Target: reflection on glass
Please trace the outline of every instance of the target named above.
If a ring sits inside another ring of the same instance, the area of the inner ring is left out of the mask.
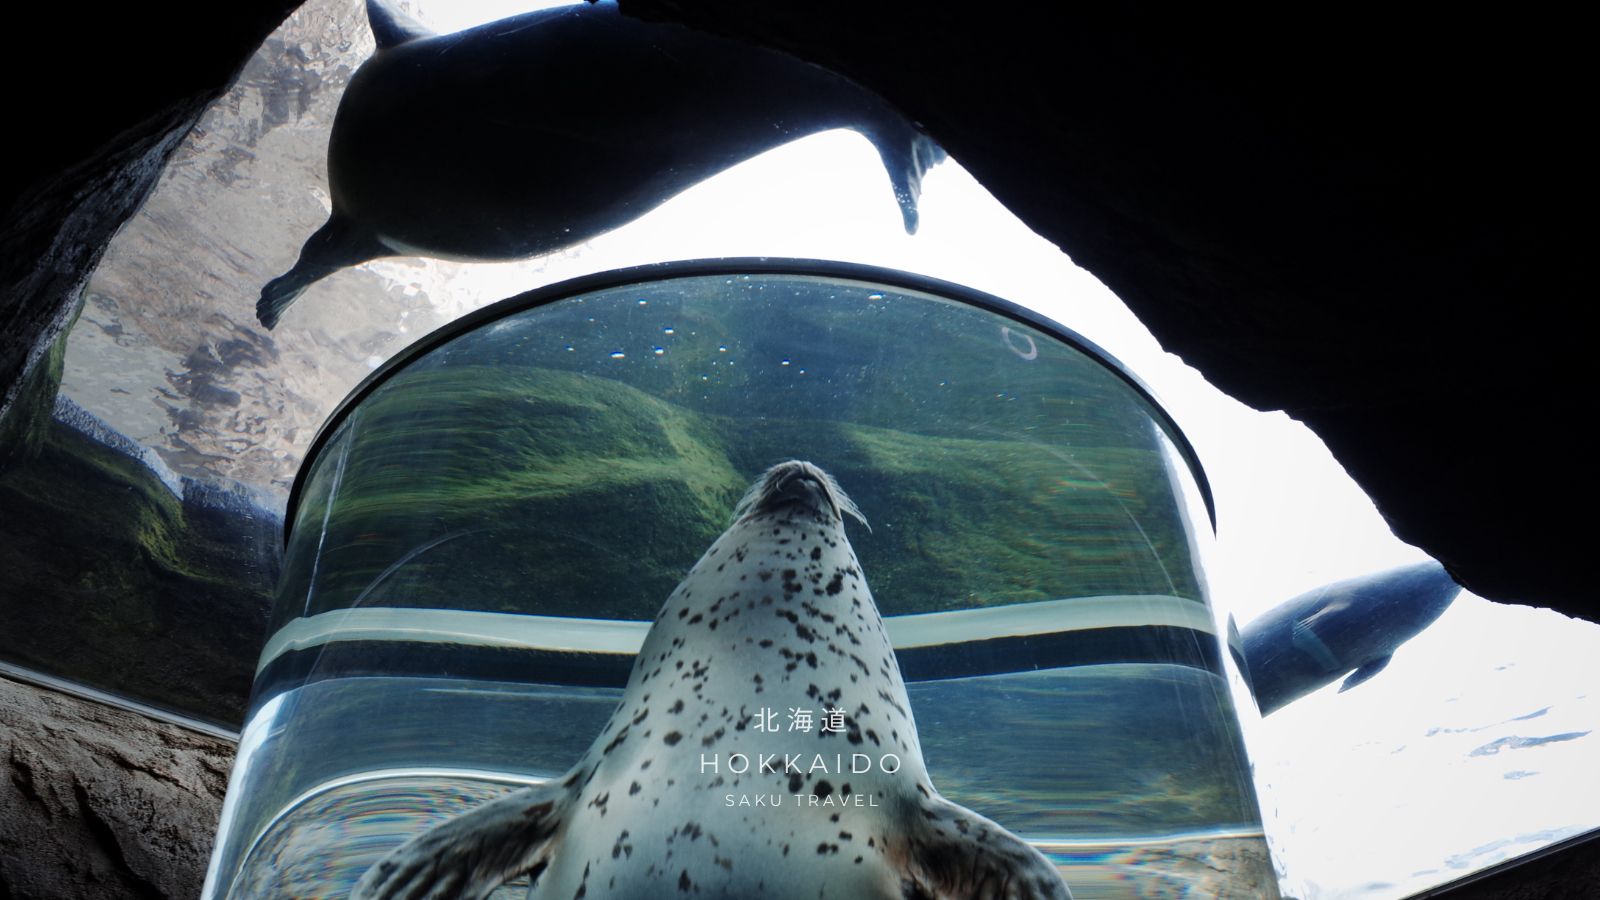
[[[23,397],[43,407],[19,441],[0,433],[0,667],[24,678],[59,678],[209,724],[237,728],[251,686],[248,659],[258,646],[279,564],[279,517],[259,494],[242,485],[175,474],[155,453],[126,437],[64,395]]]
[[[714,538],[752,475],[782,458],[808,458],[834,473],[874,524],[851,535],[905,672],[929,771],[944,794],[1034,842],[1057,863],[1079,897],[1135,897],[1166,890],[1256,897],[1276,890],[1193,542],[1187,467],[1174,467],[1166,418],[1108,365],[1041,328],[931,294],[843,277],[771,274],[687,276],[599,289],[490,318],[379,376],[315,449],[293,500],[286,561],[208,887],[208,896],[245,896],[262,889],[340,893],[377,857],[414,831],[513,785],[557,776],[577,761],[610,716],[650,618]]]

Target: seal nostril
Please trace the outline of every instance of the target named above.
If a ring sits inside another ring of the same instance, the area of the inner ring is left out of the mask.
[[[811,464],[796,459],[770,467],[736,506],[734,517],[736,521],[743,516],[751,513],[774,512],[795,504],[805,504],[813,507],[819,512],[829,512],[838,517],[848,515],[866,523],[859,511],[842,492],[829,475]]]

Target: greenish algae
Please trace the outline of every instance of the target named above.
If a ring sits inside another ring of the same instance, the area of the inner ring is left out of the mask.
[[[82,310],[81,298],[61,331],[44,356],[25,375],[13,401],[0,417],[0,473],[37,457],[42,450],[48,437],[55,402],[64,370],[68,337]]]
[[[265,624],[273,566],[259,560],[256,549],[194,527],[179,500],[143,465],[64,426],[54,423],[38,456],[0,477],[0,568],[6,585],[0,600],[0,656],[17,663],[219,723],[240,724]]]
[[[727,524],[734,503],[756,473],[782,459],[805,455],[832,471],[874,523],[871,531],[853,527],[852,538],[884,613],[897,614],[1113,593],[1200,595],[1162,460],[1143,430],[1131,446],[1066,446],[1025,434],[1019,438],[932,435],[834,420],[737,417],[696,411],[606,378],[532,367],[461,365],[402,373],[373,395],[320,453],[300,511],[286,589],[306,592],[315,552],[322,555],[307,601],[284,605],[300,615],[350,605],[464,608],[606,618],[649,619],[683,574]],[[337,472],[336,506],[323,534],[325,503]]]

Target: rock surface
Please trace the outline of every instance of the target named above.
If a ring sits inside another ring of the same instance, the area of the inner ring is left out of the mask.
[[[233,743],[108,706],[0,678],[0,763],[7,775],[0,783],[0,896],[46,900],[99,900],[103,898],[193,898],[199,896],[234,751]]]
[[[19,88],[8,94],[8,117],[29,135],[13,142],[5,171],[0,178],[0,334],[0,416],[7,415],[27,372],[40,363],[73,318],[80,289],[117,230],[139,207],[159,177],[170,153],[274,26],[296,5],[292,0],[265,0],[215,15],[211,3],[181,0],[154,9],[131,6],[94,8],[42,4],[12,11],[7,32],[21,39],[0,60],[0,77]],[[38,72],[54,70],[64,53],[74,61],[82,78],[40,78]],[[206,39],[194,40],[195,23],[203,23]]]

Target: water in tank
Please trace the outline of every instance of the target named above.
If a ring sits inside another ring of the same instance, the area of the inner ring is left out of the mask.
[[[775,462],[803,458],[834,476],[870,524],[845,527],[895,650],[929,777],[945,799],[987,817],[1041,851],[1078,898],[1277,895],[1228,682],[1233,661],[1210,608],[1200,555],[1209,526],[1205,483],[1187,443],[1141,385],[1102,352],[1062,327],[996,298],[902,273],[837,264],[749,260],[655,266],[581,279],[509,299],[446,328],[372,374],[325,425],[297,479],[287,519],[286,560],[207,880],[205,897],[343,897],[373,863],[410,837],[509,791],[564,777],[612,722],[638,651],[664,601],[723,531],[750,482]],[[749,790],[720,784],[702,825],[739,825],[741,846],[818,827],[799,792],[789,804],[750,809]],[[770,709],[754,684],[740,714],[800,739],[825,724],[828,698]],[[667,780],[703,778],[699,771],[654,771],[645,785],[617,785],[608,812],[619,827],[677,815],[640,802]],[[690,720],[681,739],[728,754],[738,743]],[[772,679],[801,676],[814,664],[773,653],[764,665]],[[613,856],[609,835],[600,848],[573,837],[554,852]],[[530,879],[522,875],[499,893],[520,898]]]

